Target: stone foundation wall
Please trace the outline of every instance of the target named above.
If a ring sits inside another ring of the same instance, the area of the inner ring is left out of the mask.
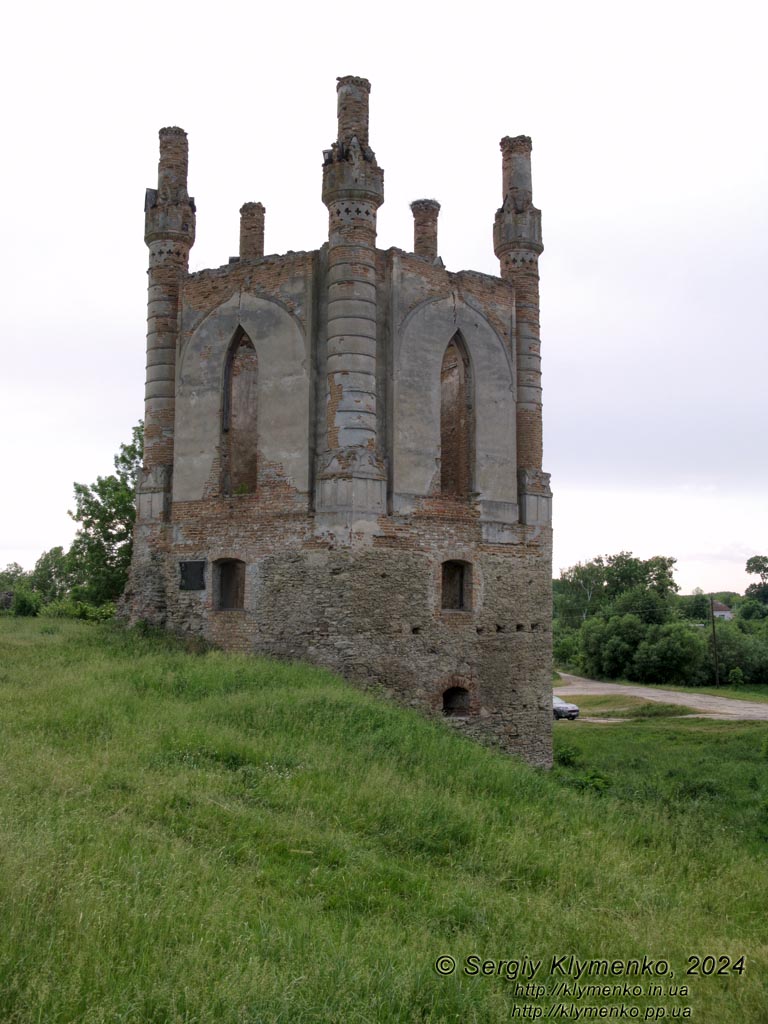
[[[314,538],[312,514],[258,516],[253,501],[245,497],[238,502],[203,502],[174,506],[171,543],[165,557],[162,585],[167,595],[167,626],[178,632],[201,636],[226,649],[306,661],[338,672],[355,683],[384,691],[405,705],[442,718],[443,693],[452,686],[469,691],[469,713],[445,719],[448,725],[542,766],[551,765],[551,557],[549,532],[518,527],[518,544],[491,545],[479,543],[480,523],[463,505],[435,502],[412,517],[382,517],[383,529],[368,548],[334,549]],[[235,610],[216,610],[216,561],[235,558],[245,563],[244,608]],[[442,562],[458,558],[472,567],[471,596],[464,610],[442,609]],[[180,562],[205,561],[205,591],[180,590]]]

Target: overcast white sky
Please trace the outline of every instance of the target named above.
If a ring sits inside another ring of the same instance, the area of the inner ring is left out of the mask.
[[[386,176],[378,245],[412,248],[411,199],[440,199],[440,252],[448,268],[499,273],[492,245],[492,220],[501,198],[501,136],[533,136],[534,201],[542,209],[545,251],[541,259],[546,466],[555,492],[555,570],[618,549],[676,556],[682,589],[745,589],[745,559],[768,550],[768,450],[766,422],[768,291],[765,281],[768,249],[766,15],[762,2],[661,2],[385,3],[378,4],[137,2],[121,5],[75,1],[15,4],[6,14],[0,82],[5,96],[0,313],[3,496],[0,502],[0,567],[15,559],[29,569],[43,550],[72,540],[72,483],[112,472],[112,456],[143,413],[147,251],[143,242],[143,189],[156,184],[159,127],[179,124],[190,136],[190,190],[198,205],[198,234],[190,269],[221,265],[238,250],[238,207],[248,199],[266,204],[266,252],[319,248],[327,236],[327,213],[320,199],[322,151],[335,139],[336,75],[355,74],[371,79],[371,142]]]

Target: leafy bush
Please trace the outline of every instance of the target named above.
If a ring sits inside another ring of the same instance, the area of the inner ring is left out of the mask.
[[[768,637],[761,632],[762,622],[754,623],[743,623],[735,621],[726,621],[716,623],[717,648],[720,680],[728,679],[732,671],[738,668],[743,674],[744,682],[749,685],[768,683]],[[751,627],[757,627],[757,631],[753,632]],[[713,671],[709,677],[714,681]]]
[[[47,617],[77,619],[95,622],[102,622],[113,618],[115,610],[114,602],[106,602],[100,605],[91,605],[86,602],[69,598],[60,598],[49,603],[43,610],[43,614]]]
[[[38,615],[41,604],[40,596],[25,586],[21,585],[16,587],[11,607],[12,613],[17,616],[23,616],[28,617]]]
[[[115,606],[114,602],[108,601],[98,605],[85,605],[86,612],[82,617],[89,621],[102,622],[113,619],[115,614]]]
[[[607,620],[597,617],[587,620],[581,628],[581,664],[589,674],[611,677],[627,676],[631,671],[635,652],[643,639],[648,628],[636,614],[626,614],[621,616],[613,616]]]
[[[554,760],[557,765],[564,767],[580,767],[583,763],[583,758],[580,751],[574,747],[566,745],[561,745],[554,750]]]
[[[768,605],[764,604],[759,601],[752,598],[748,598],[741,603],[738,610],[738,619],[747,621],[754,620],[760,620],[768,618]]]
[[[574,775],[569,781],[575,788],[583,790],[590,790],[598,794],[602,794],[609,788],[610,780],[603,772],[593,768],[589,768],[581,773]]]
[[[580,630],[562,626],[556,619],[553,628],[553,652],[556,663],[563,665],[576,665],[580,648]]]
[[[682,622],[671,622],[663,625],[650,627],[645,639],[640,643],[634,657],[631,677],[643,682],[679,685],[691,685],[704,682],[704,668],[707,657],[706,642],[700,631]]]

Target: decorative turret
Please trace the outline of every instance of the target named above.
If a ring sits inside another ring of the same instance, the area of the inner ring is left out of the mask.
[[[240,210],[240,240],[239,255],[241,259],[254,258],[261,258],[264,254],[264,233],[265,207],[260,203],[249,202],[244,204]]]
[[[501,276],[507,278],[523,263],[534,263],[543,250],[541,239],[541,213],[532,204],[531,155],[532,143],[528,136],[518,136],[513,138],[506,137],[501,140],[503,189],[503,204],[496,214],[494,226],[494,250],[501,263]]]
[[[532,203],[531,140],[528,136],[504,137],[500,144],[502,155],[503,202],[496,214],[494,226],[494,250],[501,263],[501,276],[515,287],[516,339],[518,374],[517,401],[517,458],[519,495],[522,521],[532,525],[544,525],[551,519],[549,479],[542,471],[542,414],[538,258],[543,250],[541,238],[541,213]]]
[[[188,268],[189,252],[195,240],[195,206],[187,191],[188,150],[186,133],[177,126],[160,129],[160,154],[157,189],[147,189],[145,199],[145,239],[150,251],[149,264],[147,340],[147,371],[145,393],[144,467],[148,470],[161,466],[170,467],[173,461],[173,441],[177,321],[180,283]]]
[[[383,200],[383,173],[368,142],[368,98],[371,86],[366,79],[348,76],[338,79],[338,139],[324,154],[322,199],[329,211],[327,378],[326,409],[327,451],[320,461],[318,507],[374,513],[383,511],[385,497],[383,464],[377,438],[376,383],[376,213]]]
[[[422,199],[411,202],[410,207],[414,217],[414,253],[433,262],[437,259],[438,253],[437,239],[438,223],[438,216],[441,208],[440,203],[432,199]]]
[[[134,552],[125,599],[130,607],[133,620],[142,619],[157,625],[165,623],[167,608],[166,595],[162,580],[162,550],[170,513],[173,470],[176,393],[176,361],[181,283],[188,270],[189,251],[195,240],[195,205],[187,190],[188,147],[186,133],[177,126],[160,129],[160,154],[157,189],[147,188],[145,196],[145,239],[149,251],[147,330],[147,366],[146,370],[143,467],[137,479],[137,514],[134,535]]]

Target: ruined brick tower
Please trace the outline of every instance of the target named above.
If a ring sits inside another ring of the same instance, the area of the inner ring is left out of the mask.
[[[150,249],[144,468],[140,476],[133,562],[123,605],[124,615],[203,636],[225,648],[302,659],[329,667],[360,683],[375,682],[409,705],[443,716],[462,730],[544,766],[551,762],[551,495],[542,460],[538,258],[542,250],[539,212],[532,204],[529,138],[505,138],[501,141],[503,198],[492,233],[502,276],[445,270],[437,246],[438,202],[428,199],[414,201],[414,252],[376,249],[376,217],[384,199],[383,176],[368,138],[368,81],[348,76],[338,80],[338,137],[324,155],[322,197],[329,213],[329,241],[316,251],[264,256],[264,206],[248,202],[240,210],[240,255],[221,268],[188,274],[188,258],[195,234],[195,206],[187,191],[187,138],[180,128],[161,129],[158,187],[147,191],[145,239]]]

